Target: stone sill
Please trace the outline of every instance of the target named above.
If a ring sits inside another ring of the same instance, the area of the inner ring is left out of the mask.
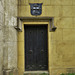
[[[38,74],[44,73],[48,74],[50,72],[46,71],[25,71],[24,74],[35,73],[40,73]]]

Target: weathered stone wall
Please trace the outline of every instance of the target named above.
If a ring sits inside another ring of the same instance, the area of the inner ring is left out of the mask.
[[[0,0],[0,75],[4,74],[2,73],[3,63],[3,45],[4,43],[3,38],[4,32],[3,27],[4,29],[4,0]]]
[[[33,17],[30,13],[30,7],[29,3],[43,3],[42,10],[42,14],[38,17],[54,17],[54,23],[57,28],[58,29],[54,32],[49,32],[49,33],[51,36],[51,38],[48,38],[52,40],[50,41],[49,41],[51,45],[50,46],[49,55],[50,53],[49,57],[50,63],[49,68],[51,75],[56,75],[57,73],[57,75],[61,73],[70,72],[75,72],[75,68],[74,70],[75,66],[75,0],[18,0],[18,16],[21,17]]]
[[[5,69],[17,69],[17,32],[14,27],[15,26],[17,25],[17,17],[16,19],[17,15],[17,0],[0,0],[0,75],[2,75],[2,71]]]

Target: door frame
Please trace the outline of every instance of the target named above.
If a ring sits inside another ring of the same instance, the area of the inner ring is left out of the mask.
[[[47,37],[48,35],[48,73],[50,70],[50,63],[51,65],[50,60],[50,52],[51,54],[50,50],[51,52],[51,47],[50,43],[51,39],[49,38],[51,38],[51,34],[49,30],[50,22],[47,20],[24,20],[26,21],[22,22],[22,32],[18,32],[18,68],[20,73],[18,74],[21,74],[25,72],[25,51],[24,53],[25,49],[24,50],[25,46],[24,48],[25,44],[24,41],[25,43],[24,38],[25,40],[24,33],[24,25],[36,25],[34,24],[39,25],[41,24],[42,25],[47,25],[47,31],[48,29],[47,35],[48,33]]]

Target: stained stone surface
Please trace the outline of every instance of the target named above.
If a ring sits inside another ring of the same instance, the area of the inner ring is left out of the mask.
[[[14,27],[8,26],[10,27],[6,26],[4,28],[4,38],[5,42],[17,42],[17,32]]]
[[[2,71],[3,63],[3,42],[0,42],[0,75],[2,75]]]
[[[17,68],[17,42],[7,42],[8,46],[8,68]]]
[[[17,15],[17,0],[0,0],[0,75],[3,75],[3,73],[2,73],[4,69],[13,69],[13,67],[16,71],[17,67],[17,32],[14,27],[15,26],[17,25],[17,17],[16,19]]]

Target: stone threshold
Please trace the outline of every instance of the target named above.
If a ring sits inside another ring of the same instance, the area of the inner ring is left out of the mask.
[[[49,75],[48,71],[26,71],[25,70],[24,75]]]
[[[44,73],[48,74],[50,72],[46,71],[25,71],[24,74],[35,73]]]

